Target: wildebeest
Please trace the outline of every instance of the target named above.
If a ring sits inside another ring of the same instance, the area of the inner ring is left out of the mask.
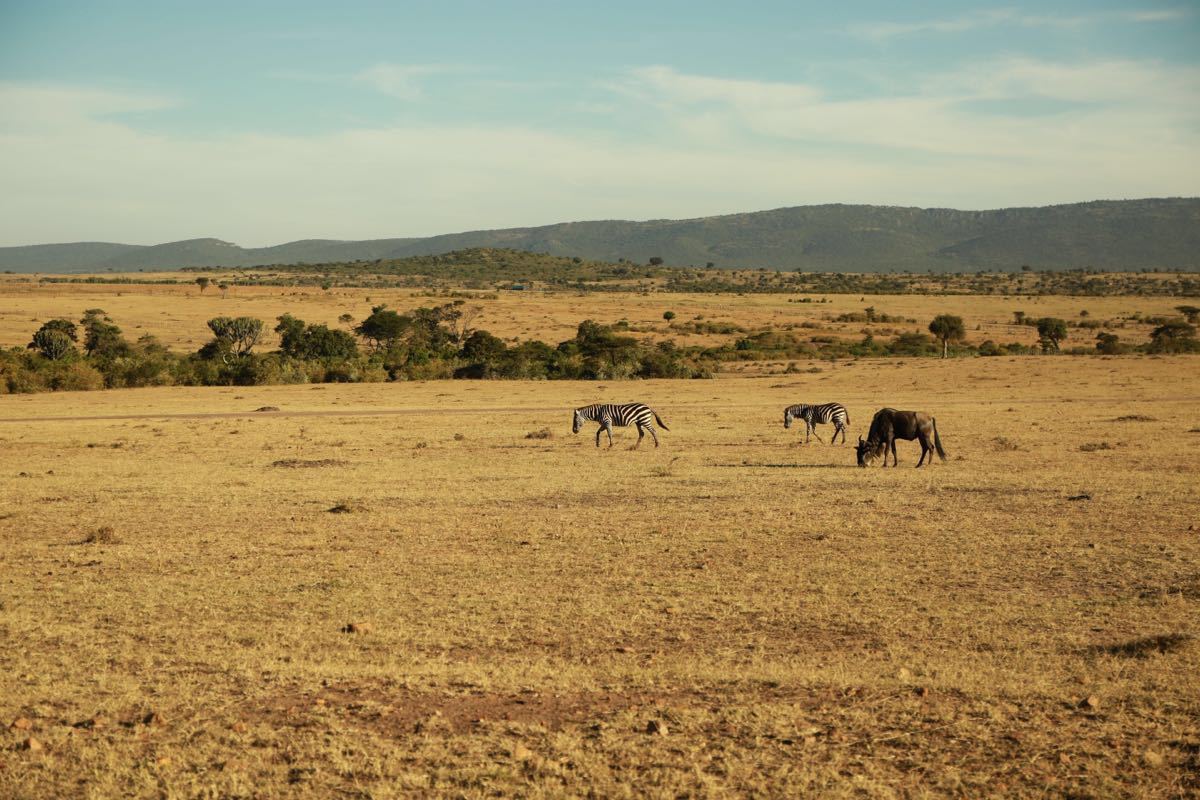
[[[946,455],[937,431],[936,420],[928,413],[917,411],[900,411],[890,408],[883,408],[874,415],[866,441],[860,435],[857,447],[857,462],[860,467],[865,467],[882,453],[883,466],[887,467],[887,456],[889,448],[893,459],[893,466],[897,466],[895,439],[911,440],[917,439],[922,447],[921,457],[916,466],[921,467],[928,455],[931,462],[934,450],[944,462]]]

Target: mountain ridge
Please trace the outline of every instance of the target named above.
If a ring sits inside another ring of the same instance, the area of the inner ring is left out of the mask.
[[[897,269],[951,272],[985,269],[1012,269],[1027,265],[1037,269],[1195,269],[1200,267],[1200,198],[1151,198],[1134,200],[1100,200],[1071,204],[972,211],[898,206],[821,204],[684,219],[571,221],[539,226],[469,231],[431,236],[358,240],[304,239],[261,248],[244,248],[217,238],[198,238],[152,245],[82,242],[0,248],[0,270],[20,272],[88,272],[358,261],[436,254],[476,247],[509,248],[599,260],[644,262],[657,255],[669,266],[704,266],[711,261],[716,267],[851,272]]]

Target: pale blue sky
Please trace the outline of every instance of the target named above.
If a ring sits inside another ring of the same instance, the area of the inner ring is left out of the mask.
[[[1200,194],[1200,6],[1196,3],[856,3],[837,10],[827,3],[595,3],[15,2],[0,0],[0,245],[85,239],[145,243],[212,235],[252,247],[300,238],[374,238],[601,218],[685,217],[827,202],[987,208],[1113,198]]]

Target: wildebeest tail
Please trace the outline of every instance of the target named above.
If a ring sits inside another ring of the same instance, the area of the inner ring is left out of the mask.
[[[652,412],[657,423],[662,429],[668,431],[670,430],[662,420],[656,412]]]
[[[931,418],[934,431],[934,442],[937,453],[942,461],[946,461],[946,454],[941,443],[936,424],[936,418]]]

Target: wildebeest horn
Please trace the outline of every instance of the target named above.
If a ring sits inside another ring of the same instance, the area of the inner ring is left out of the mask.
[[[858,439],[859,444],[863,444],[864,441],[862,436],[860,435]]]

